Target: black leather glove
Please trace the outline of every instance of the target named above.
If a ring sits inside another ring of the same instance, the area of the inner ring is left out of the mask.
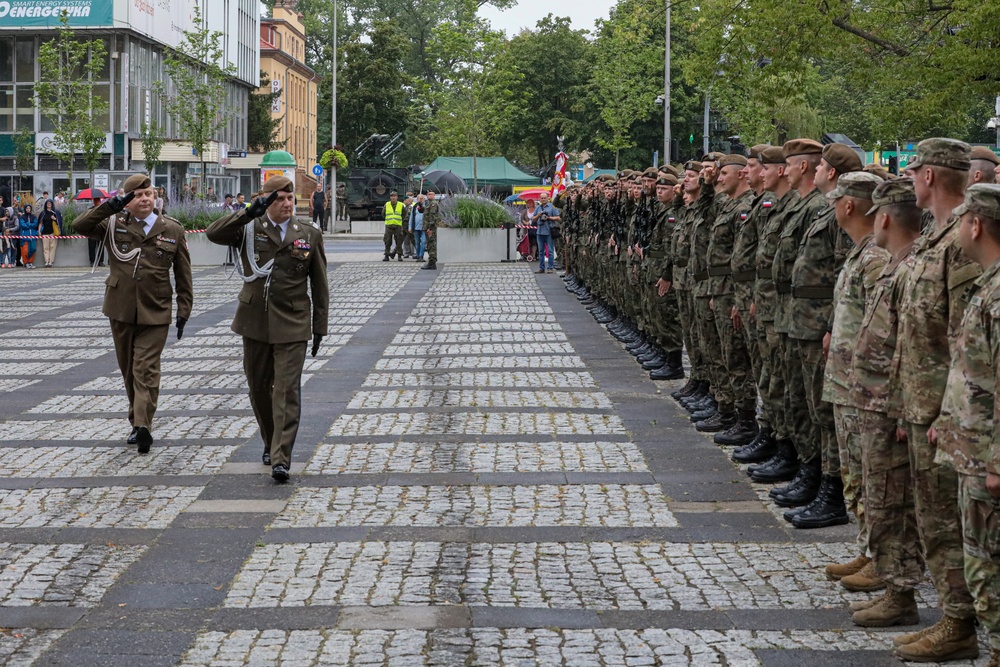
[[[118,194],[110,199],[106,202],[113,213],[118,213],[122,211],[130,201],[132,201],[136,196],[134,191],[126,193],[125,195]]]
[[[187,319],[178,316],[176,319],[177,335],[177,340],[180,340],[182,338]]]
[[[315,357],[319,349],[323,336],[322,334],[314,334],[313,339],[313,343],[311,351],[311,356]]]
[[[247,214],[249,218],[255,219],[263,215],[267,209],[276,199],[278,195],[278,191],[274,191],[266,197],[259,197],[253,200],[251,204],[247,209]]]

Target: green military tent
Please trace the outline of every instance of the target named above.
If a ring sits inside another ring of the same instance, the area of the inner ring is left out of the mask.
[[[509,188],[515,186],[540,185],[540,179],[520,171],[515,167],[504,157],[439,157],[424,168],[424,172],[430,172],[436,170],[450,171],[464,180],[469,187],[473,187],[474,161],[475,165],[476,181],[480,188],[490,186],[497,188]]]

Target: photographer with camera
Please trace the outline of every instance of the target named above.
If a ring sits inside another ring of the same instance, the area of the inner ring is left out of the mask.
[[[537,226],[536,236],[538,247],[539,269],[536,273],[553,273],[554,247],[552,241],[552,229],[560,220],[559,211],[549,201],[548,193],[542,193],[539,198],[539,205],[532,217],[532,224]],[[546,272],[546,256],[548,260],[548,269]]]

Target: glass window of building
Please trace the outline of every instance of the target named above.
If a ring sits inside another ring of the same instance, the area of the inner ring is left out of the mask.
[[[34,38],[20,38],[16,39],[15,56],[16,81],[20,82],[31,83],[35,83],[35,63],[34,42]]]
[[[0,37],[0,82],[13,82],[14,78],[13,72],[14,50],[14,39],[9,37]]]
[[[26,129],[34,131],[35,119],[34,90],[32,85],[18,85],[16,89],[15,101],[15,130],[20,131]]]
[[[13,132],[14,103],[14,88],[10,85],[0,85],[0,132]]]

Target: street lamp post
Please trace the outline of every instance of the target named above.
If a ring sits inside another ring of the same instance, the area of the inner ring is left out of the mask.
[[[331,136],[331,148],[335,147],[337,143],[337,61],[338,39],[337,30],[338,26],[337,7],[337,2],[334,0],[333,7],[333,47],[332,70],[332,113]]]
[[[670,152],[671,146],[671,133],[670,129],[671,111],[670,99],[671,87],[670,62],[671,40],[671,2],[674,0],[666,0],[665,43],[665,59],[664,78],[665,82],[664,97],[664,134],[663,163],[668,164],[672,157]]]

